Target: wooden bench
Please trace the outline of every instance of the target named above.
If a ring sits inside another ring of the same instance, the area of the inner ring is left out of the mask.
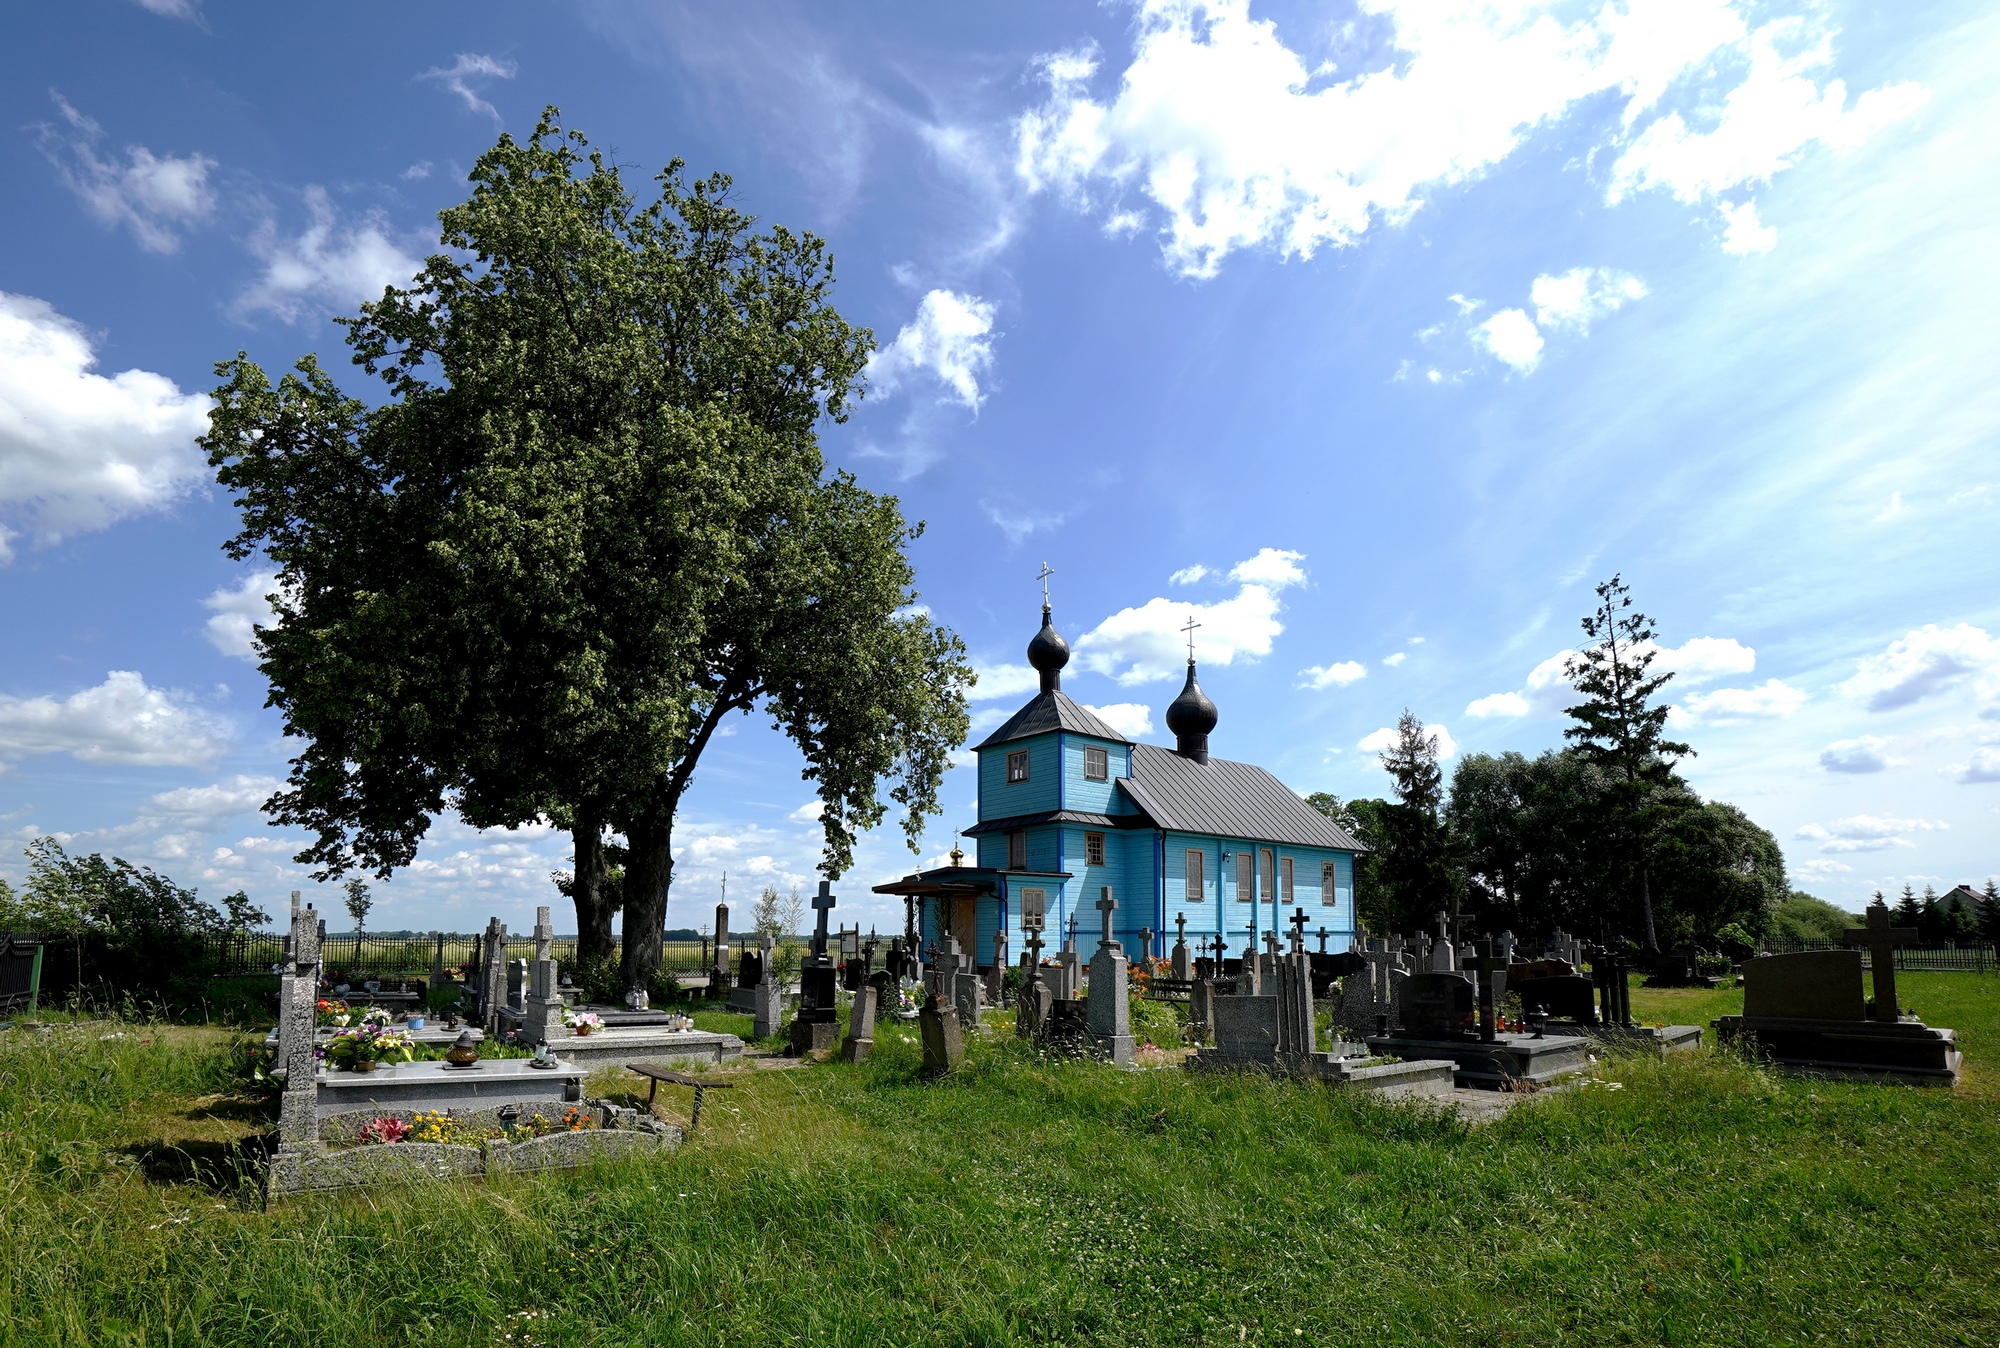
[[[652,1111],[658,1087],[662,1083],[693,1088],[693,1105],[689,1128],[690,1133],[699,1125],[703,1092],[708,1089],[729,1089],[734,1087],[732,1082],[702,1079],[648,1064],[626,1064],[628,1069],[649,1080],[649,1089],[646,1101],[648,1113]]]

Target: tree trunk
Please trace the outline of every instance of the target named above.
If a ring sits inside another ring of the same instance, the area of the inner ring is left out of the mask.
[[[669,808],[657,818],[632,823],[627,829],[629,852],[624,884],[623,950],[620,966],[621,980],[627,988],[648,988],[663,959],[662,935],[673,868],[671,849],[673,813]]]
[[[602,822],[594,814],[579,811],[572,831],[574,850],[574,875],[572,894],[578,921],[578,964],[609,959],[614,949],[612,930],[614,907],[605,891],[607,873]]]
[[[1653,908],[1650,898],[1649,872],[1649,860],[1642,857],[1641,884],[1642,910],[1645,938],[1645,951],[1655,955],[1658,951],[1654,919]]]

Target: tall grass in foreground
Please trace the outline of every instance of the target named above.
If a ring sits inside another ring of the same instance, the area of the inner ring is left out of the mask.
[[[926,1083],[913,1036],[884,1025],[873,1063],[747,1073],[705,1107],[702,1134],[669,1158],[472,1186],[430,1185],[260,1209],[231,1186],[230,1147],[265,1126],[220,1032],[98,1023],[0,1043],[0,1344],[667,1344],[1336,1343],[1595,1344],[1990,1343],[2000,1336],[2000,1274],[1990,1253],[2000,1201],[2000,1122],[1984,1080],[1960,1094],[1777,1078],[1720,1052],[1607,1062],[1602,1083],[1544,1098],[1478,1129],[1439,1109],[1250,1078],[1125,1073],[1035,1056],[1007,1038],[978,1042],[963,1073]],[[1920,1005],[1950,996],[1971,1039],[1990,1042],[2000,1018],[2000,981],[1936,974],[1910,991]]]

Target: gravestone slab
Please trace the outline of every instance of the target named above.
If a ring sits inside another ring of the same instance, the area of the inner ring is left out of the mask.
[[[1434,972],[1411,975],[1404,986],[1400,1017],[1402,1029],[1396,1032],[1410,1038],[1432,1040],[1463,1037],[1475,1038],[1476,993],[1470,979],[1459,973]],[[1448,950],[1449,946],[1439,943],[1438,950]]]
[[[1759,956],[1743,964],[1744,1017],[1791,1018],[1862,1021],[1865,1016],[1861,951],[1846,949]]]
[[[1752,1040],[1758,1054],[1782,1069],[1829,1076],[1955,1086],[1960,1080],[1962,1061],[1952,1029],[1927,1026],[1914,1018],[1885,1021],[1865,1018],[1859,950],[1839,950],[1756,957],[1744,964],[1745,1013],[1718,1018],[1712,1025],[1724,1041]]]
[[[855,1063],[866,1061],[872,1052],[877,992],[873,987],[864,985],[855,991],[850,1011],[849,1032],[842,1044],[841,1056],[844,1061]]]
[[[943,1074],[954,1070],[964,1062],[964,1045],[955,1010],[933,993],[928,996],[918,1016],[924,1055],[924,1069],[931,1074]]]

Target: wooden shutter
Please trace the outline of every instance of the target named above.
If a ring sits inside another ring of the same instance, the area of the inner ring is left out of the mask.
[[[1250,903],[1255,901],[1253,874],[1253,858],[1250,851],[1240,850],[1235,853],[1236,869],[1236,889],[1239,902]]]
[[[1204,852],[1190,848],[1185,855],[1185,897],[1188,901],[1198,903],[1204,901],[1205,894]]]

